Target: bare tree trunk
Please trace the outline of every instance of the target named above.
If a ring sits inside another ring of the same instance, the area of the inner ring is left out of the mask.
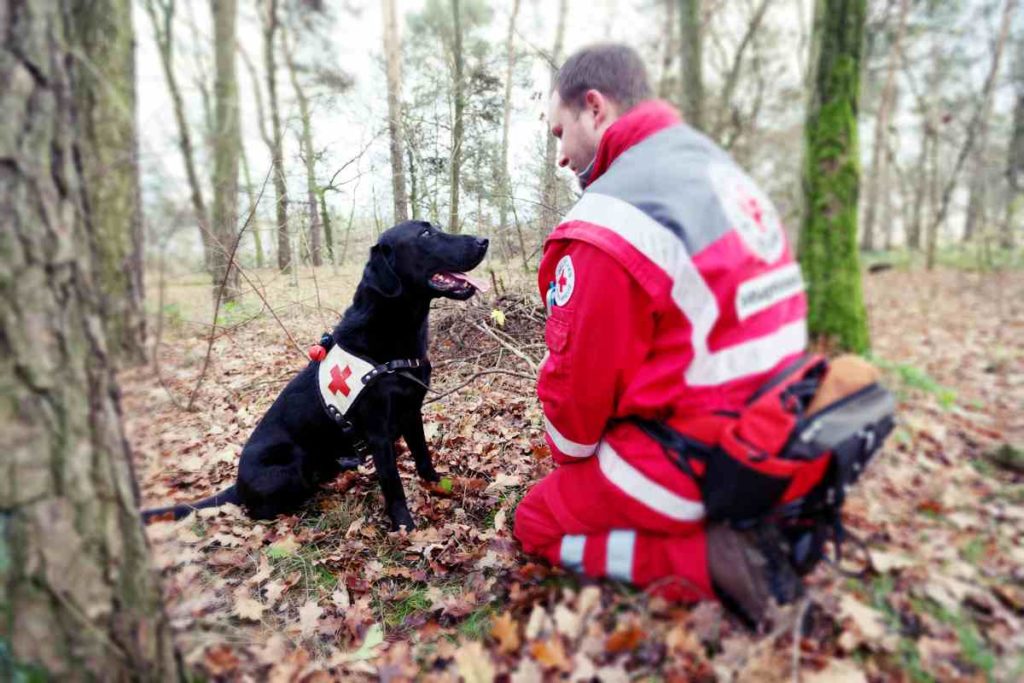
[[[970,155],[973,162],[973,171],[971,175],[968,205],[965,218],[963,241],[968,242],[972,240],[976,231],[979,218],[983,211],[987,188],[987,182],[986,165],[984,157],[987,150],[989,134],[989,126],[992,115],[994,99],[994,86],[985,92],[978,126],[977,141]],[[998,44],[996,50],[1003,50],[1002,46]]]
[[[254,64],[248,53],[240,43],[237,47],[249,74],[255,102],[257,114],[257,122],[260,135],[266,145],[269,152],[273,154],[273,139],[268,130],[266,124],[266,119],[262,95],[262,91],[259,77]]]
[[[324,242],[328,255],[328,259],[332,264],[336,263],[334,252],[334,245],[332,225],[326,201],[326,188],[319,188],[317,192],[320,210],[321,220],[323,226],[324,236]]]
[[[215,78],[214,90],[215,100],[214,166],[213,177],[214,199],[212,229],[217,241],[213,255],[213,296],[227,302],[238,300],[240,293],[238,268],[234,262],[238,219],[238,177],[241,142],[237,82],[235,66],[236,40],[237,0],[211,0],[214,30]]]
[[[559,217],[558,197],[556,171],[556,160],[557,144],[555,138],[549,134],[545,136],[545,152],[541,183],[540,225],[538,227],[542,238],[549,231],[555,227]],[[567,0],[559,0],[559,5],[555,39],[551,54],[551,64],[549,72],[550,83],[549,90],[554,87],[557,74],[557,65],[561,63],[564,39],[567,10]]]
[[[931,143],[928,150],[927,164],[925,170],[928,214],[929,219],[925,227],[925,252],[927,268],[930,270],[934,266],[938,233],[942,223],[939,207],[939,178],[940,174],[939,163],[942,140],[933,125],[931,133]]]
[[[307,205],[309,221],[309,240],[310,258],[313,266],[322,266],[322,247],[320,217],[317,200],[319,191],[315,176],[315,157],[313,144],[311,115],[308,98],[300,84],[294,59],[293,47],[289,40],[287,31],[282,31],[282,43],[291,81],[299,107],[300,117],[302,125],[301,146],[306,168],[307,186]]]
[[[1013,69],[1013,83],[1016,95],[1014,108],[1012,132],[1008,149],[1006,175],[1009,188],[1006,211],[1000,237],[1000,246],[1006,250],[1014,247],[1014,231],[1020,229],[1017,224],[1020,206],[1024,192],[1024,34],[1019,34],[1014,37],[1015,62]]]
[[[674,80],[671,75],[671,69],[676,53],[676,7],[678,0],[663,0],[665,15],[664,32],[662,37],[663,45],[662,62],[658,90],[658,96],[663,99],[671,99]]]
[[[135,109],[135,73],[130,0],[98,0],[85,6],[76,3],[74,19],[70,27],[73,43],[83,56],[75,66],[75,98],[81,121],[82,149],[81,161],[93,220],[94,252],[98,258],[97,271],[104,297],[104,326],[113,360],[130,364],[141,363],[145,358],[145,323],[143,281],[143,229],[140,197]]]
[[[861,246],[862,250],[872,250],[875,246],[875,223],[880,182],[884,173],[883,168],[886,164],[886,153],[888,146],[889,121],[895,100],[896,92],[896,77],[901,47],[905,32],[910,0],[900,0],[899,16],[894,38],[887,57],[886,77],[881,94],[878,114],[876,120],[872,150],[871,168],[867,180],[865,207],[865,214]],[[886,185],[885,193],[892,191]]]
[[[411,217],[416,218],[419,210],[419,199],[417,191],[417,178],[415,170],[414,159],[413,153],[411,147],[407,145],[405,150],[408,163],[408,170],[410,182],[410,205]]]
[[[209,217],[194,160],[194,152],[190,129],[185,114],[183,102],[173,65],[174,55],[174,37],[173,28],[176,0],[145,0],[144,6],[151,20],[161,59],[162,66],[171,98],[179,135],[179,145],[182,155],[190,191],[190,197],[198,226],[203,247],[205,268],[209,271],[212,267],[213,235],[210,229]]]
[[[405,185],[405,176],[403,166],[402,112],[401,97],[401,47],[398,33],[395,0],[381,0],[384,23],[384,45],[386,60],[386,70],[389,131],[394,209],[394,219],[396,223],[408,220],[409,216]]]
[[[952,172],[943,190],[940,204],[933,218],[933,223],[929,228],[929,238],[926,263],[928,270],[934,267],[936,245],[938,229],[945,220],[958,177],[966,159],[973,149],[976,138],[987,131],[986,113],[989,108],[999,69],[1002,56],[1017,5],[1016,0],[1006,0],[994,49],[990,69],[982,89],[980,101],[968,125],[966,138],[960,150]]]
[[[4,425],[0,432],[0,614],[0,676],[7,680],[180,680],[181,671],[139,518],[137,492],[121,420],[121,407],[104,332],[99,270],[91,249],[98,239],[87,175],[80,162],[90,146],[82,144],[82,119],[75,104],[76,74],[88,66],[75,54],[71,27],[77,7],[71,0],[37,0],[31,3],[7,3],[0,11],[0,84],[0,204],[5,212],[0,237],[0,380],[4,395]],[[102,4],[107,19],[127,32],[120,35],[131,42],[128,2]],[[105,73],[115,91],[125,90],[128,71]]]
[[[254,64],[242,44],[238,43],[236,47],[249,73],[251,86],[256,106],[256,119],[261,138],[272,156],[274,147],[272,137],[267,129],[260,80]],[[266,260],[263,244],[261,227],[258,221],[254,220],[252,230],[257,253],[257,263],[260,268],[264,267]],[[254,203],[254,195],[253,186],[245,152],[243,144],[242,153],[242,161],[249,190],[250,201]]]
[[[278,267],[283,272],[288,272],[292,266],[291,249],[287,212],[288,199],[283,157],[283,141],[277,96],[275,50],[275,35],[278,29],[277,0],[264,0],[265,15],[263,19],[264,58],[273,135],[272,140],[272,155],[273,173],[276,196],[276,214],[278,245]]]
[[[894,223],[893,195],[897,190],[902,201],[906,194],[905,190],[906,182],[891,145],[887,144],[885,152],[886,159],[882,169],[882,187],[886,188],[881,199],[882,204],[880,217],[882,229],[883,249],[887,251],[893,249]],[[896,182],[895,187],[893,183],[894,177]]]
[[[239,146],[240,159],[243,171],[245,181],[246,191],[249,203],[247,213],[253,213],[253,220],[250,230],[253,237],[255,251],[256,263],[257,268],[263,268],[265,264],[265,259],[259,222],[255,213],[257,200],[246,153],[244,143]]]
[[[460,0],[451,0],[453,16],[454,35],[453,46],[453,88],[454,110],[450,172],[450,205],[449,230],[458,234],[461,230],[459,214],[460,180],[464,126],[463,117],[465,104],[464,99],[464,62],[461,20]]]
[[[704,100],[702,66],[702,33],[701,0],[679,0],[680,42],[680,65],[682,114],[689,125],[700,130],[704,129]]]
[[[721,109],[714,128],[713,137],[717,140],[721,140],[734,115],[731,103],[737,87],[747,48],[752,44],[772,0],[761,0],[761,3],[754,12],[734,56],[721,96]]]
[[[504,241],[509,229],[509,215],[512,198],[511,181],[508,166],[508,158],[510,139],[510,127],[512,108],[512,90],[515,59],[515,50],[514,39],[516,22],[521,4],[520,0],[513,0],[513,6],[509,21],[506,43],[506,65],[503,116],[502,143],[499,164],[499,229]]]
[[[935,132],[928,117],[928,112],[922,112],[923,117],[920,152],[918,156],[917,165],[919,171],[915,185],[912,218],[907,231],[907,247],[918,252],[921,248],[921,239],[924,228],[924,206],[929,184],[929,176],[927,172],[927,163],[930,156],[930,150],[935,138]]]

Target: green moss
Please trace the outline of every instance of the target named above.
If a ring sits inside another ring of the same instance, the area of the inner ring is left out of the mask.
[[[429,609],[432,603],[431,599],[427,595],[427,586],[421,586],[411,590],[407,595],[397,600],[387,601],[378,598],[378,613],[382,614],[385,627],[389,630],[401,626],[404,621],[411,616]]]
[[[459,625],[458,630],[460,635],[464,638],[470,640],[482,640],[490,631],[492,624],[492,620],[496,612],[495,607],[488,605],[469,614]]]
[[[815,98],[809,111],[805,129],[806,145],[804,180],[806,208],[799,247],[799,259],[806,278],[809,304],[808,323],[811,334],[841,349],[863,353],[870,347],[861,287],[861,276],[857,244],[857,224],[860,168],[858,160],[857,115],[859,88],[859,66],[864,13],[864,0],[828,0],[819,4],[821,30]]]

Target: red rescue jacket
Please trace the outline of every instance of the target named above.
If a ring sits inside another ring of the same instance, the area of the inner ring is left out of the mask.
[[[650,100],[633,108],[603,133],[589,182],[581,199],[547,238],[537,281],[549,312],[545,333],[548,350],[538,381],[548,444],[557,463],[565,464],[596,456],[608,483],[623,503],[684,523],[698,522],[704,515],[697,486],[667,459],[656,444],[632,425],[613,422],[631,416],[659,419],[690,433],[702,417],[737,410],[766,378],[806,349],[806,302],[799,268],[792,258],[778,213],[765,193],[714,143],[682,122],[675,110],[665,103]],[[573,497],[597,492],[566,492]]]

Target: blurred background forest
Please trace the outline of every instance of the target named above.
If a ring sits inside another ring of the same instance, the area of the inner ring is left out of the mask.
[[[579,192],[569,171],[557,171],[545,120],[551,67],[579,46],[602,40],[624,41],[642,52],[659,95],[680,107],[687,119],[732,153],[776,200],[795,243],[801,223],[804,121],[811,88],[813,4],[806,0],[705,1],[491,2],[428,0],[424,2],[243,2],[237,7],[234,85],[240,117],[237,232],[253,213],[237,251],[242,268],[285,269],[290,265],[362,263],[368,243],[399,218],[411,216],[494,239],[491,257],[507,267],[535,268],[542,239]],[[1023,218],[1019,211],[1024,153],[1024,18],[1005,10],[1006,3],[889,0],[866,2],[858,123],[861,179],[858,240],[869,262],[958,262],[986,269],[1013,261]],[[138,46],[137,82],[139,154],[146,236],[146,263],[152,265],[166,252],[171,275],[201,274],[213,248],[202,227],[213,220],[217,74],[213,20],[207,4],[193,0],[145,0],[134,7]]]

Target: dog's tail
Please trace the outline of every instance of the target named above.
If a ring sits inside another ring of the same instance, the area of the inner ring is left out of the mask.
[[[179,504],[177,505],[145,510],[141,512],[143,522],[148,523],[154,519],[168,517],[174,520],[178,520],[195,510],[219,506],[229,503],[240,504],[235,484],[207,498],[196,502]]]

